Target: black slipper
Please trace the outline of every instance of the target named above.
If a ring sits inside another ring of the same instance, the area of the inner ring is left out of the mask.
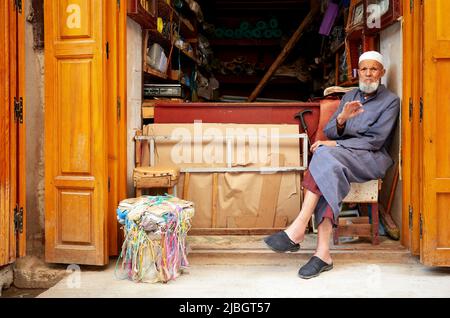
[[[316,256],[313,256],[306,264],[299,269],[298,276],[304,279],[307,279],[312,278],[318,276],[322,272],[330,270],[333,268],[333,262],[332,264],[328,264]]]
[[[294,243],[284,231],[280,231],[265,238],[264,237],[264,241],[273,251],[281,253],[286,252],[294,252],[299,250],[300,249],[300,245],[298,243]]]

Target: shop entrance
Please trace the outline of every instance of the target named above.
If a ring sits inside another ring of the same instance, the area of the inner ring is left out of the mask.
[[[223,1],[213,2],[223,7],[215,8],[209,0],[197,2],[205,9],[202,17],[184,1],[175,1],[169,6],[165,0],[145,1],[109,2],[101,5],[85,0],[70,0],[45,3],[46,66],[46,258],[48,262],[106,265],[109,255],[117,255],[121,235],[117,225],[115,210],[119,201],[134,194],[129,180],[132,167],[127,159],[135,141],[126,133],[135,128],[143,129],[146,124],[183,124],[182,119],[203,117],[205,121],[221,119],[224,123],[228,115],[240,118],[250,118],[246,125],[262,119],[263,109],[245,104],[267,70],[288,42],[292,32],[288,33],[287,42],[276,34],[285,27],[293,31],[301,24],[300,17],[306,17],[311,8],[309,1],[297,1],[298,12],[291,10],[292,1],[280,1],[275,5],[267,1],[253,1],[246,7],[236,7]],[[446,38],[438,12],[447,12],[447,4],[420,4],[417,0],[409,11],[410,1],[403,1],[403,29],[397,30],[404,35],[403,54],[404,67],[396,75],[403,76],[401,136],[402,166],[402,201],[398,206],[402,233],[401,242],[415,253],[421,252],[423,263],[448,265],[448,218],[438,211],[445,211],[447,195],[446,171],[429,164],[439,159],[446,163],[445,140],[434,128],[446,131],[446,118],[432,106],[446,97],[435,90],[445,86],[428,87],[426,83],[446,83],[436,72],[437,65],[446,72]],[[358,50],[379,49],[379,35],[358,33],[358,4],[367,1],[351,1],[350,20],[340,22],[350,36],[333,47],[320,36],[310,37],[314,24],[304,28],[297,47],[293,46],[282,73],[265,83],[259,102],[272,103],[269,112],[273,118],[281,118],[276,103],[306,101],[313,103],[323,88],[335,85],[347,87],[357,84],[354,71]],[[206,50],[195,23],[215,20],[208,32],[213,35]],[[254,111],[241,116],[231,111],[221,112],[218,103],[243,103],[240,107],[242,112]],[[424,18],[424,39],[431,47],[421,42],[421,31],[416,26]],[[247,16],[253,11],[253,19],[244,24],[238,23],[240,15]],[[430,78],[416,76],[422,55],[424,68],[418,74],[429,74]],[[176,30],[181,38],[166,37]],[[294,59],[296,55],[312,62],[307,63]],[[330,80],[318,83],[317,74]],[[276,19],[274,15],[284,10],[286,15]],[[210,49],[218,59],[209,60]],[[138,97],[130,103],[127,93]],[[257,4],[266,14],[256,13]],[[322,23],[318,15],[311,23]],[[126,56],[140,56],[138,62]],[[389,179],[385,184],[389,190],[391,183]],[[130,70],[130,64],[140,66]],[[424,197],[436,198],[425,202]],[[286,223],[281,217],[278,224]],[[413,108],[404,107],[412,103]]]

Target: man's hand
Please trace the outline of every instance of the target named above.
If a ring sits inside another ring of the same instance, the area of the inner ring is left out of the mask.
[[[328,140],[326,141],[317,141],[312,145],[311,146],[310,150],[313,154],[314,153],[316,149],[320,146],[324,145],[325,146],[336,147],[337,144],[336,141],[332,140]]]
[[[351,102],[347,102],[344,106],[342,111],[337,117],[337,121],[339,125],[344,125],[344,124],[347,120],[356,116],[364,112],[363,106],[362,106],[361,102],[357,101],[353,101]]]

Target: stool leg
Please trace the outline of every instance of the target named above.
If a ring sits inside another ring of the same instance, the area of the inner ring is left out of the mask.
[[[339,235],[338,228],[334,228],[333,231],[333,241],[334,245],[338,245],[339,243]]]
[[[379,218],[378,207],[378,203],[372,203],[371,207],[372,221],[372,244],[374,245],[378,245],[379,243]]]

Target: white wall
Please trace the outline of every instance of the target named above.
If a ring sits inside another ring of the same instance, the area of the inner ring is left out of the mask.
[[[402,98],[402,91],[403,73],[402,66],[403,62],[402,57],[403,52],[402,33],[401,23],[397,22],[388,28],[382,31],[380,35],[380,51],[384,57],[385,66],[387,71],[382,81],[388,88]],[[393,218],[397,225],[401,227],[402,211],[401,206],[402,200],[401,191],[402,193],[401,180],[399,180],[395,194],[391,212]],[[391,156],[395,160],[395,164],[399,163],[401,148],[401,122],[402,118],[400,117],[391,147],[390,152]],[[381,195],[381,201],[387,205],[391,188],[394,170],[395,166],[388,171],[383,183],[383,189]]]
[[[135,166],[135,142],[134,144],[135,129],[141,129],[141,115],[142,93],[142,30],[140,26],[128,17],[127,22],[127,187],[128,197],[134,197],[134,190],[132,178],[132,173]]]
[[[26,124],[26,193],[27,225],[27,254],[35,256],[43,256],[43,240],[45,223],[44,216],[45,218],[44,163],[44,54],[44,50],[35,50],[33,47],[33,26],[30,22],[25,22],[25,78],[26,116],[25,120]],[[27,0],[25,7],[25,14],[27,18],[32,12],[32,2]]]

